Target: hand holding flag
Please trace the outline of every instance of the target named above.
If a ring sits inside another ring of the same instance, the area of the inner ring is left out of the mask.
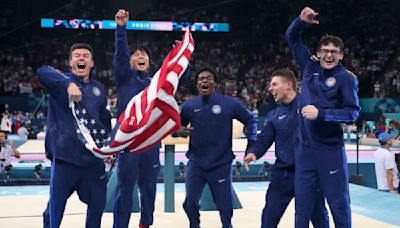
[[[173,96],[177,90],[179,79],[187,68],[192,54],[194,50],[194,42],[189,30],[186,30],[183,40],[174,47],[164,60],[161,67],[156,73],[152,79],[150,85],[131,99],[123,113],[119,116],[117,125],[113,130],[110,136],[102,137],[96,141],[97,137],[93,137],[95,132],[102,131],[96,128],[90,128],[90,123],[88,118],[79,119],[76,111],[79,110],[73,102],[71,108],[77,127],[78,136],[84,144],[88,150],[92,151],[94,155],[100,158],[108,157],[121,151],[126,148],[133,153],[137,153],[145,150],[158,143],[165,137],[180,128],[180,121],[178,104]],[[95,142],[105,142],[104,146],[100,147],[100,143]]]

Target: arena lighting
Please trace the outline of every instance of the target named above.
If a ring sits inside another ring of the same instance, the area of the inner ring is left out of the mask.
[[[183,22],[161,21],[128,21],[126,28],[128,30],[153,31],[184,31],[189,26],[191,31],[200,32],[229,32],[229,23],[222,23],[200,22]],[[73,19],[67,20],[63,19],[41,18],[41,28],[55,28],[72,29],[93,30],[97,29],[101,30],[108,29],[115,29],[117,25],[114,20],[100,20],[78,19]]]

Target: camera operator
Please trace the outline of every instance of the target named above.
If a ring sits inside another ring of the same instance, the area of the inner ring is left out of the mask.
[[[3,131],[0,131],[0,144],[1,148],[0,155],[0,172],[6,172],[10,171],[11,165],[11,156],[18,158],[21,156],[19,151],[15,149],[13,141],[11,141],[7,142],[6,137],[7,139],[7,133]]]

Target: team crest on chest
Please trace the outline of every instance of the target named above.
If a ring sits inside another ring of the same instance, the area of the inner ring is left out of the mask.
[[[99,95],[100,97],[101,92],[99,88],[95,87],[93,87],[92,91],[94,95],[98,97]]]
[[[222,109],[221,110],[221,106],[219,105],[213,105],[212,108],[212,112],[215,114],[220,114]]]
[[[325,82],[326,86],[331,87],[333,87],[336,83],[336,79],[333,77],[329,77]]]

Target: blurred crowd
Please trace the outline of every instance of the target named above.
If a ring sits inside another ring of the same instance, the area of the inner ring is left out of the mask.
[[[209,7],[199,7],[194,3],[168,0],[170,1],[154,1],[155,5],[146,10],[131,13],[131,20],[157,20],[219,22],[230,22],[231,33],[205,34],[195,33],[196,50],[191,61],[192,79],[191,85],[180,89],[176,94],[179,104],[196,94],[194,74],[205,66],[216,71],[219,83],[218,91],[241,99],[252,110],[269,103],[267,90],[271,74],[275,69],[286,67],[295,71],[300,80],[299,68],[295,63],[284,40],[284,33],[291,20],[299,14],[300,10],[305,4],[309,4],[319,11],[321,25],[306,30],[305,42],[313,52],[320,35],[327,33],[338,35],[343,38],[345,45],[345,57],[343,61],[347,68],[358,76],[359,84],[359,97],[364,98],[398,97],[400,93],[400,38],[395,19],[397,2],[387,0],[379,1],[368,0],[361,2],[354,0],[339,0],[334,2],[282,1],[234,1],[212,7],[211,1],[205,1],[203,5],[210,3]],[[41,93],[43,89],[36,76],[36,69],[45,63],[64,71],[68,70],[69,45],[77,41],[86,41],[94,47],[95,65],[92,75],[107,86],[110,106],[113,107],[117,99],[115,92],[112,64],[114,49],[114,40],[113,31],[75,31],[34,29],[23,28],[24,36],[17,32],[8,37],[13,48],[0,47],[0,94]],[[129,32],[130,44],[141,43],[150,49],[152,69],[154,71],[159,67],[163,58],[170,49],[174,39],[178,39],[181,34],[161,32]],[[102,19],[112,19],[116,9],[108,9],[100,4],[94,4],[95,0],[83,0],[68,4],[61,10],[50,13],[47,17],[66,19],[79,18]]]

